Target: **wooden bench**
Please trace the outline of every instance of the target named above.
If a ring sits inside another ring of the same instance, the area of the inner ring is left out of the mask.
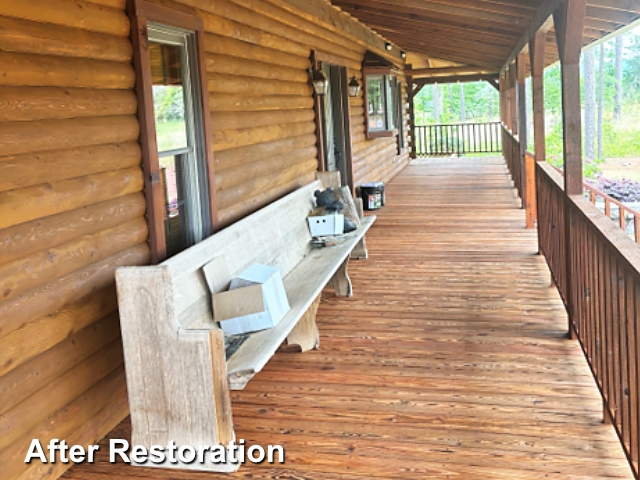
[[[118,268],[116,276],[132,426],[132,445],[166,445],[173,440],[178,446],[229,445],[234,439],[229,389],[241,390],[253,376],[262,369],[281,344],[298,345],[303,352],[318,347],[319,340],[315,317],[322,290],[329,284],[339,296],[351,296],[352,290],[347,271],[349,258],[366,258],[364,235],[376,218],[372,216],[362,218],[362,227],[336,246],[312,250],[306,217],[314,207],[314,191],[340,185],[339,173],[319,173],[316,181],[292,193],[157,266]],[[219,256],[224,256],[231,275],[237,275],[255,262],[279,267],[292,309],[275,328],[251,334],[227,360],[224,335],[214,320],[211,304],[211,295],[202,271],[203,267]],[[216,471],[235,471],[236,464],[194,464],[187,464],[143,465]]]

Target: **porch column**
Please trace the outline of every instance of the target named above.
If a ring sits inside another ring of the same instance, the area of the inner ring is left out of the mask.
[[[582,164],[580,78],[580,58],[583,42],[583,33],[586,4],[586,0],[567,0],[554,13],[554,23],[561,66],[564,160],[565,196],[581,195],[583,191]],[[567,200],[564,209],[565,243],[566,300],[569,319],[569,333],[572,338],[576,338],[574,323],[576,316],[576,291],[578,287],[574,283],[577,276],[573,266],[574,251],[579,247],[576,229],[576,220]]]
[[[518,55],[516,64],[517,78],[517,122],[518,126],[517,129],[519,137],[519,149],[517,161],[519,162],[521,174],[520,183],[520,189],[522,204],[522,208],[528,211],[529,208],[527,194],[527,181],[526,162],[527,140],[527,116],[525,96],[526,60],[526,55],[522,53]]]
[[[532,99],[533,121],[533,131],[535,155],[535,160],[539,162],[546,160],[545,126],[544,111],[544,83],[543,79],[544,69],[544,60],[546,41],[546,32],[537,32],[531,41],[529,48],[532,79]]]
[[[406,78],[407,82],[407,95],[409,103],[410,131],[410,158],[415,159],[417,158],[417,146],[416,135],[415,116],[414,93],[414,87],[415,87],[412,76],[409,76]],[[406,68],[410,68],[411,66],[407,64]]]
[[[533,137],[534,145],[534,155],[533,159],[526,157],[525,162],[527,166],[526,170],[528,179],[529,196],[530,202],[527,218],[527,228],[534,228],[537,220],[537,204],[536,169],[535,162],[541,162],[546,160],[545,128],[544,117],[544,84],[543,80],[544,68],[544,58],[546,43],[546,32],[540,31],[534,35],[529,44],[529,50],[532,84]]]
[[[518,135],[517,104],[517,66],[515,62],[509,67],[510,93],[510,110],[509,114],[510,118],[510,124],[511,130],[513,135]]]

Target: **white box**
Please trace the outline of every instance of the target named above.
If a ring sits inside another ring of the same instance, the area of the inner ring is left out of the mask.
[[[340,235],[344,234],[344,215],[336,213],[324,213],[321,208],[319,211],[312,212],[307,218],[311,235],[313,237]]]
[[[214,318],[220,325],[225,334],[234,335],[253,332],[274,327],[278,324],[290,309],[290,307],[280,272],[278,268],[255,263],[238,277],[231,280],[229,290],[212,294]]]

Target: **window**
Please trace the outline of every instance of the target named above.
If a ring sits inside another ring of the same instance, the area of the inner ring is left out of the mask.
[[[135,29],[133,37],[138,111],[141,127],[141,143],[145,176],[145,188],[152,263],[158,263],[211,235],[216,225],[215,183],[206,80],[202,68],[204,57],[202,21],[198,17],[140,0],[131,3],[130,14]]]
[[[390,137],[397,134],[398,124],[398,84],[396,76],[391,74],[373,73],[367,73],[366,68],[364,71],[365,87],[366,117],[366,133],[368,138],[383,137]]]
[[[198,80],[193,71],[197,66],[195,55],[195,34],[185,30],[149,22],[148,29],[156,139],[165,207],[164,227],[167,256],[171,256],[202,240],[211,233],[207,196],[208,192],[201,114],[197,108],[200,104]]]

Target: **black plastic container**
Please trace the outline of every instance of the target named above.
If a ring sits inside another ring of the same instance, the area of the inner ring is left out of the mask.
[[[374,210],[378,210],[385,205],[386,202],[384,182],[372,182],[363,184],[360,187],[360,194],[363,201],[364,210],[370,211]]]

